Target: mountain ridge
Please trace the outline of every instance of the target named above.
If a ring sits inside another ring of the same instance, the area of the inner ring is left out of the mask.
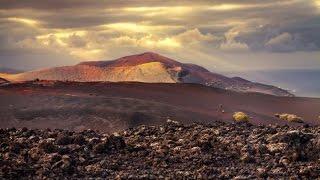
[[[24,81],[37,79],[46,80],[77,81],[83,82],[102,81],[118,82],[129,81],[133,81],[149,83],[155,83],[159,82],[164,83],[194,83],[229,90],[244,92],[255,92],[280,96],[293,96],[292,94],[285,90],[273,86],[252,82],[238,77],[230,78],[210,71],[200,66],[193,64],[185,64],[152,52],[147,52],[140,54],[127,56],[109,61],[95,61],[83,62],[73,66],[68,66],[58,67],[28,72],[12,75],[5,75],[3,78],[13,81]]]
[[[144,53],[135,55],[131,55],[122,57],[115,60],[107,61],[94,61],[82,62],[77,65],[81,65],[97,66],[104,67],[106,66],[111,67],[117,67],[122,66],[120,67],[129,66],[135,66],[141,64],[153,62],[159,62],[164,64],[168,66],[180,65],[183,64],[179,62],[172,59],[168,58],[156,53],[150,52],[146,52]]]

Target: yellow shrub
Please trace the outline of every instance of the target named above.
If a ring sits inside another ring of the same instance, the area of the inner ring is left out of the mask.
[[[250,118],[249,117],[248,115],[242,112],[235,112],[233,115],[233,119],[238,122],[248,122]]]

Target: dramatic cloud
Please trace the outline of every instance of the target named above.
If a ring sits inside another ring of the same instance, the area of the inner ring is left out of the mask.
[[[275,37],[270,39],[266,44],[266,47],[273,51],[285,52],[288,51],[307,50],[316,50],[318,49],[315,43],[311,42],[309,42],[305,43],[302,38],[299,34],[295,35],[291,35],[290,33],[285,32]]]
[[[185,61],[204,65],[214,68],[219,67],[223,68],[238,67],[230,57],[244,56],[242,54],[263,54],[266,58],[268,54],[281,53],[289,55],[283,61],[291,60],[289,53],[304,53],[305,58],[300,61],[315,58],[314,54],[320,50],[320,0],[245,0],[241,1],[235,0],[201,0],[195,1],[183,0],[179,1],[163,0],[151,0],[147,1],[135,0],[128,1],[110,0],[26,0],[22,1],[14,0],[1,0],[0,5],[0,66],[15,66],[19,69],[26,69],[50,66],[66,65],[85,60],[111,59],[120,56],[147,51],[154,51],[177,58],[181,58]]]

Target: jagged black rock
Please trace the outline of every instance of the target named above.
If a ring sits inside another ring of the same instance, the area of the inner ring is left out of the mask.
[[[141,126],[110,135],[100,133],[90,130],[79,132],[72,132],[64,130],[52,130],[6,129],[0,130],[1,145],[0,150],[0,176],[7,179],[62,178],[115,178],[132,179],[141,178],[152,179],[159,178],[180,179],[184,178],[191,179],[197,178],[214,179],[218,178],[227,179],[234,178],[238,179],[275,178],[320,178],[320,127],[255,126],[246,123],[232,124],[217,122],[207,125],[197,124],[183,125],[174,121],[169,121],[165,124],[160,126]]]

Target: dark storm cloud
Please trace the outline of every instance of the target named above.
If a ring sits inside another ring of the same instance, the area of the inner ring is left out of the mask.
[[[101,0],[97,1],[77,0],[61,1],[63,0],[41,1],[32,0],[18,1],[0,1],[0,9],[8,11],[0,13],[0,17],[9,17],[5,14],[21,9],[12,15],[33,18],[46,23],[44,25],[50,28],[77,28],[95,26],[101,24],[120,22],[134,22],[138,23],[147,21],[153,24],[158,24],[162,25],[166,24],[185,25],[192,27],[222,22],[226,19],[250,20],[254,18],[273,19],[278,21],[283,19],[287,20],[299,18],[304,18],[307,16],[313,16],[317,9],[310,3],[304,1],[284,0],[280,1],[276,0],[255,1],[255,0],[238,1],[234,0],[212,1],[164,1],[153,0],[145,1],[131,0],[133,1],[109,0],[105,1]],[[194,7],[194,12],[184,14],[185,19],[175,18],[175,16],[163,15],[148,17],[145,12],[134,12],[122,11],[121,8],[140,7],[156,7],[159,6],[164,7],[185,6]],[[214,11],[205,8],[197,9],[197,5],[207,7],[220,5],[222,4],[234,4],[248,6],[248,8],[241,8],[230,11]],[[106,11],[109,9],[114,9],[114,11]],[[27,9],[35,9],[31,11],[27,11]],[[252,7],[249,5],[255,5]]]
[[[0,7],[4,9],[10,9],[25,8],[53,10],[70,8],[74,9],[79,8],[103,8],[110,7],[108,8],[129,7],[139,7],[143,6],[147,7],[154,6],[170,6],[193,5],[209,5],[230,4],[263,4],[278,3],[279,0],[245,0],[241,1],[237,0],[199,0],[195,1],[191,0],[178,0],[180,1],[172,0],[149,0],[145,1],[137,0],[81,0],[46,0],[42,1],[36,0],[2,0],[0,3]],[[283,2],[292,2],[292,0],[281,0]]]

